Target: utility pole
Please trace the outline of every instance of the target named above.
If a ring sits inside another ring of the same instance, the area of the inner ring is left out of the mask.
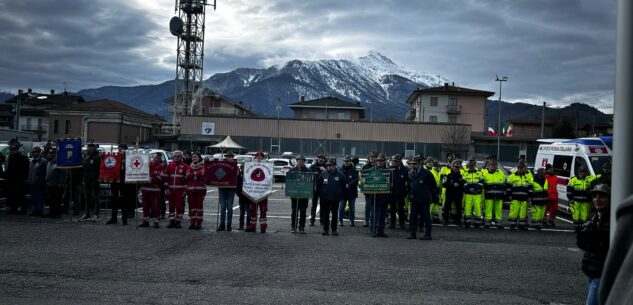
[[[543,138],[544,138],[544,128],[545,112],[546,104],[547,104],[544,100],[542,110],[541,131],[541,133],[540,137]]]
[[[20,125],[21,100],[22,98],[23,90],[19,89],[18,91],[18,95],[16,101],[15,112],[16,110],[15,121],[15,129],[19,131],[21,130]]]
[[[500,115],[502,86],[502,82],[508,81],[508,77],[504,76],[500,78],[498,77],[500,76],[496,75],[496,80],[494,80],[499,82],[499,88],[498,111],[498,120],[497,139],[497,160],[500,160],[500,142],[501,120]]]

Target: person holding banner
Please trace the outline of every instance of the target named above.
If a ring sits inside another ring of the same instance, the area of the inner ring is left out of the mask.
[[[373,237],[388,237],[384,232],[385,226],[385,222],[387,205],[392,194],[386,193],[388,194],[374,194],[374,205],[373,230]],[[383,170],[387,169],[386,164],[386,159],[385,155],[381,153],[376,159],[376,164],[375,169]],[[389,181],[393,181],[391,178]]]
[[[187,183],[186,191],[187,195],[189,210],[189,217],[190,221],[189,230],[200,230],[203,219],[203,202],[206,195],[206,187],[204,184],[204,177],[205,173],[203,160],[201,155],[196,152],[191,154],[192,163],[189,166],[186,177]]]
[[[160,202],[161,195],[160,191],[162,182],[162,178],[165,168],[162,162],[162,158],[159,153],[155,153],[152,161],[150,161],[149,167],[150,181],[141,187],[143,215],[143,223],[138,227],[149,227],[149,222],[150,218],[154,219],[154,228],[159,228],[160,214]]]
[[[44,206],[45,200],[46,180],[47,160],[41,156],[41,149],[39,146],[35,146],[31,151],[31,158],[27,182],[28,180],[29,192],[31,194],[32,208],[31,216],[43,216]]]
[[[410,235],[407,239],[415,239],[417,230],[418,220],[418,214],[421,212],[422,223],[425,228],[425,235],[420,239],[425,240],[431,240],[432,222],[432,218],[430,210],[430,205],[433,197],[436,196],[437,190],[436,179],[430,171],[420,166],[420,161],[419,157],[415,157],[409,162],[414,168],[408,173],[410,185],[410,191],[409,196],[411,208],[410,223]]]
[[[365,223],[364,223],[363,227],[367,227],[371,224],[373,224],[373,196],[365,196],[365,215],[364,219]],[[375,159],[377,155],[375,152],[371,152],[368,156],[368,162],[362,166],[361,170],[363,171],[371,169],[375,166]],[[373,227],[369,229],[373,231]]]
[[[127,225],[127,219],[130,212],[133,212],[136,200],[136,189],[135,185],[125,185],[125,153],[128,148],[127,144],[122,143],[118,145],[118,152],[120,155],[120,169],[119,167],[120,175],[120,180],[111,184],[111,189],[114,205],[112,208],[111,219],[105,224],[117,224],[117,217],[118,209],[121,209],[122,219],[122,225]]]
[[[182,228],[181,224],[184,213],[184,202],[186,182],[186,173],[190,171],[190,169],[188,165],[183,162],[183,152],[179,150],[173,151],[173,160],[167,167],[164,173],[163,178],[164,185],[166,189],[166,193],[169,203],[169,224],[166,228]]]
[[[325,160],[325,156],[321,153],[317,155],[316,162],[311,165],[309,169],[317,175],[317,177],[326,170]],[[319,192],[315,188],[313,196],[311,209],[310,226],[314,226],[316,216],[316,212],[319,200]]]
[[[350,204],[349,205],[349,214],[350,226],[355,226],[354,222],[355,218],[355,201],[358,196],[358,186],[359,176],[355,166],[352,164],[352,160],[350,156],[345,156],[344,161],[344,165],[338,169],[344,175],[347,180],[343,194],[343,196],[339,204],[339,224],[342,228],[343,222],[344,214],[346,203]]]
[[[336,169],[336,158],[330,158],[327,163],[327,170],[320,174],[319,178],[317,180],[317,190],[319,191],[321,203],[320,217],[323,225],[323,231],[322,235],[329,235],[329,230],[331,226],[333,236],[337,236],[337,219],[338,205],[343,195],[347,181],[345,176]],[[331,212],[332,218],[330,223],[329,218]]]
[[[218,187],[219,202],[220,210],[220,224],[216,231],[232,231],[232,227],[233,207],[235,195],[235,188],[231,187]],[[224,154],[225,161],[230,162],[235,162],[233,152],[229,151],[228,153]]]
[[[254,201],[249,198],[250,202],[250,213],[251,217],[249,221],[248,227],[245,232],[256,232],[257,216],[257,210],[259,206],[260,213],[259,220],[261,233],[266,233],[267,225],[267,218],[266,218],[268,202],[267,196],[260,201]],[[251,174],[259,181],[267,181],[266,178],[272,183],[272,177],[265,177],[263,170],[258,168],[254,170]],[[261,163],[264,158],[264,154],[259,150],[254,157],[254,161]],[[254,178],[251,176],[247,177],[252,180]],[[244,179],[247,179],[246,175]]]
[[[45,217],[54,218],[61,218],[61,213],[62,197],[64,189],[64,186],[67,182],[68,170],[57,168],[57,151],[55,147],[48,150],[48,159],[46,175],[46,184],[47,188],[46,191],[48,199],[49,209],[49,214]]]
[[[306,213],[308,205],[308,198],[291,198],[291,232],[296,234],[297,230],[297,212],[299,212],[299,222],[298,220],[299,232],[301,234],[305,234]],[[289,170],[289,172],[298,172],[307,173],[311,172],[305,165],[305,158],[303,155],[299,155],[296,159],[297,165]]]

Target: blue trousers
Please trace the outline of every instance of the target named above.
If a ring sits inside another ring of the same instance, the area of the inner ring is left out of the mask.
[[[410,198],[410,206],[411,210],[410,221],[410,231],[412,235],[415,235],[417,231],[418,219],[420,212],[421,214],[421,223],[425,228],[425,236],[430,236],[432,229],[432,217],[430,211],[431,197],[421,197],[419,198]]]
[[[248,225],[250,217],[250,203],[247,199],[243,198],[239,198],[239,207],[240,211],[239,216],[239,227],[243,227],[245,224],[244,220],[246,216],[246,225]]]
[[[231,225],[232,221],[233,207],[234,200],[235,190],[234,188],[218,188],[219,195],[220,213],[220,225],[226,224]]]
[[[598,295],[600,283],[600,278],[592,278],[588,277],[589,285],[588,295],[587,298],[586,305],[598,305]]]
[[[373,214],[374,198],[372,194],[366,194],[365,197],[365,222],[371,226],[373,226]]]
[[[29,191],[31,195],[33,210],[33,212],[43,212],[44,206],[45,196],[45,192],[46,186],[42,184],[43,185],[37,184],[29,184]]]
[[[355,218],[355,198],[351,198],[353,199],[341,200],[339,203],[339,218],[338,216],[339,221],[343,221],[345,208],[345,203],[348,202],[350,207],[349,214],[349,219],[351,223],[353,223]]]

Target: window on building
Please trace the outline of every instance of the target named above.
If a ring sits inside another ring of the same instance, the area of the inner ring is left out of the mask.
[[[350,112],[338,112],[337,115],[337,119],[341,120],[345,120],[350,118],[349,113]]]
[[[429,122],[437,122],[437,116],[429,116]]]
[[[449,106],[456,107],[457,105],[457,98],[455,97],[450,97],[448,103]]]
[[[43,126],[43,122],[42,119],[38,119],[37,124],[37,129],[40,130],[41,130]]]
[[[53,132],[56,134],[60,131],[58,131],[59,129],[59,122],[58,120],[54,120],[54,128]]]
[[[32,119],[31,118],[27,118],[26,130],[31,130]]]
[[[438,97],[431,97],[430,100],[430,106],[433,107],[437,107],[438,105]]]
[[[71,130],[71,125],[70,120],[65,120],[65,134],[69,134]]]
[[[319,111],[315,113],[315,118],[318,119],[325,119],[325,112],[323,112]]]
[[[457,117],[455,116],[449,116],[448,118],[448,122],[451,123],[457,123]]]

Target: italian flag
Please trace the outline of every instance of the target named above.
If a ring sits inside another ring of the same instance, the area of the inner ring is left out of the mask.
[[[492,127],[488,127],[487,134],[489,136],[496,136],[497,133],[496,132]]]
[[[512,124],[508,123],[503,127],[502,132],[502,136],[508,137],[512,137],[513,133],[513,128]]]

